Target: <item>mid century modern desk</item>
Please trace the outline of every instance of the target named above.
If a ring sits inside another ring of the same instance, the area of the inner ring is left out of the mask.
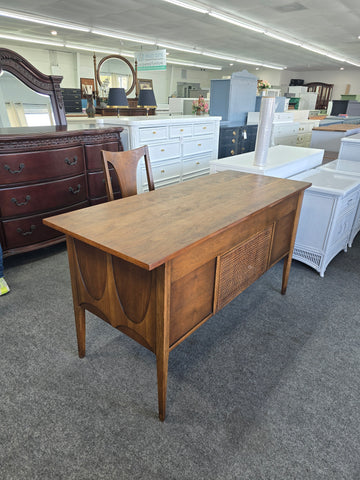
[[[165,419],[168,364],[169,352],[214,314],[222,308],[278,261],[285,257],[282,284],[282,294],[286,292],[297,225],[304,191],[310,183],[239,172],[226,171],[173,186],[45,219],[43,223],[66,234],[70,267],[79,356],[85,356],[85,309],[90,311],[155,353],[157,364],[159,419]]]

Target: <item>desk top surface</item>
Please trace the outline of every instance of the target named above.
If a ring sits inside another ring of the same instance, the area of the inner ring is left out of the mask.
[[[240,222],[260,211],[309,187],[310,183],[239,172],[226,171],[219,173],[201,177],[169,187],[63,214],[45,219],[43,223],[68,235],[149,270],[153,269],[190,248]]]
[[[313,128],[313,130],[325,131],[329,132],[346,132],[349,130],[355,130],[359,131],[360,129],[360,125],[358,124],[347,124],[341,123],[343,124],[333,124],[316,127]]]

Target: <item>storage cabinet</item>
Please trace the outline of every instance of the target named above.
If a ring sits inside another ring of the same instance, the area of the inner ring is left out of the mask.
[[[360,192],[360,182],[356,178],[337,174],[320,168],[304,172],[290,179],[312,182],[312,186],[305,191],[294,248],[293,258],[307,264],[319,272],[322,278],[326,269],[331,260],[342,250],[346,251],[355,225],[359,220],[357,214]]]
[[[65,88],[61,89],[62,94],[64,103],[65,113],[75,113],[82,112],[81,90],[79,89],[68,88]]]
[[[220,117],[202,116],[189,115],[176,117],[175,116],[154,118],[155,117],[123,117],[98,120],[105,124],[116,124],[121,126],[128,138],[128,149],[136,148],[145,144],[148,145],[154,179],[155,188],[167,186],[199,176],[209,174],[210,169],[209,164],[210,160],[218,158],[219,131]],[[140,194],[148,189],[144,162],[140,160],[137,175],[137,187]]]
[[[102,168],[100,149],[118,150],[123,148],[120,139],[121,128],[100,128],[75,126],[76,128],[37,127],[24,129],[15,129],[0,130],[0,239],[5,256],[42,247],[60,241],[64,238],[57,232],[43,225],[42,221],[45,217],[73,210],[106,200],[106,192]]]
[[[256,150],[255,149],[257,131],[258,125],[249,125],[245,126],[220,126],[219,149],[218,158],[222,158],[249,152]]]

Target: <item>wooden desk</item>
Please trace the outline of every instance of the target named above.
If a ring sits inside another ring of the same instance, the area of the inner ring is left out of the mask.
[[[79,356],[85,356],[85,309],[90,311],[155,353],[157,365],[159,416],[162,421],[165,417],[168,364],[169,352],[214,314],[223,307],[279,260],[285,257],[282,286],[282,294],[286,291],[297,225],[304,191],[310,183],[231,171],[202,177],[170,187],[45,219],[43,223],[66,234],[71,276]]]

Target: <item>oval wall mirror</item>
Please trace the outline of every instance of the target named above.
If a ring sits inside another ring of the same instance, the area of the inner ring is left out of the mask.
[[[110,55],[101,59],[97,67],[96,77],[100,88],[99,97],[107,97],[109,88],[117,88],[121,87],[125,89],[127,95],[129,95],[134,89],[136,85],[136,79],[137,75],[135,69],[127,59],[119,55]]]

